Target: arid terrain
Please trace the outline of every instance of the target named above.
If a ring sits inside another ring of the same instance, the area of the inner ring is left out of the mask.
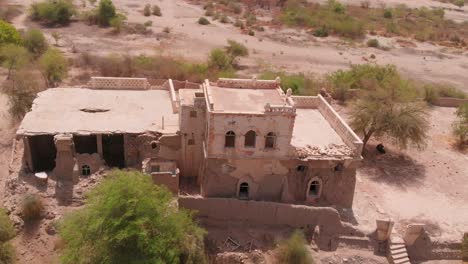
[[[351,43],[338,37],[317,38],[301,29],[269,27],[253,36],[246,35],[233,25],[216,22],[203,27],[196,22],[204,13],[203,7],[185,0],[156,0],[143,2],[128,0],[113,0],[116,7],[126,14],[129,22],[141,23],[152,20],[151,34],[112,34],[108,28],[87,25],[81,22],[72,22],[69,26],[53,28],[42,26],[28,19],[27,8],[34,1],[26,0],[7,0],[11,3],[21,5],[23,13],[13,19],[12,23],[19,29],[36,27],[41,29],[53,44],[52,32],[61,33],[58,47],[70,58],[76,58],[81,54],[102,55],[115,53],[136,55],[143,54],[164,54],[197,62],[205,61],[211,49],[224,46],[229,38],[242,43],[250,50],[250,56],[240,60],[240,74],[247,76],[257,75],[264,69],[316,75],[325,74],[340,69],[347,69],[350,65],[363,63],[392,64],[405,76],[422,81],[449,83],[468,93],[468,51],[444,46],[397,37],[375,37],[385,46],[386,50],[367,47],[365,39]],[[463,233],[468,231],[468,153],[457,150],[451,132],[456,108],[430,106],[430,121],[429,138],[425,149],[412,148],[401,150],[391,142],[373,140],[368,147],[369,151],[357,173],[357,184],[352,212],[343,212],[344,220],[367,232],[375,231],[375,220],[391,218],[396,222],[396,232],[402,232],[408,223],[425,223],[430,235],[438,241],[459,241]],[[50,263],[57,260],[56,236],[45,233],[47,225],[43,222],[33,235],[18,235],[13,242],[18,252],[18,263]],[[5,95],[0,94],[0,185],[2,190],[9,172],[12,144],[18,122],[12,121],[8,111],[8,101]],[[354,249],[341,248],[335,252],[312,252],[318,263],[387,263],[386,258]],[[403,0],[370,1],[371,6],[406,4],[411,7],[443,7],[446,11],[446,17],[459,22],[468,22],[468,7],[458,8],[453,5],[432,0],[407,1]],[[157,3],[161,8],[163,15],[146,17],[141,14],[145,3]],[[82,69],[73,68],[62,86],[80,85]],[[339,113],[349,119],[349,107],[333,103]],[[375,153],[375,145],[382,142],[388,153],[380,155]],[[259,254],[264,263],[269,263],[271,253],[267,250]],[[360,5],[359,0],[341,1],[347,4]],[[459,261],[430,261],[429,263],[459,263]],[[0,69],[0,82],[6,78],[6,72]],[[67,210],[55,204],[58,215]],[[260,19],[268,20],[270,14],[265,11]],[[246,256],[225,257],[242,261]],[[162,32],[167,26],[172,30],[169,34]],[[223,237],[215,235],[215,239]]]

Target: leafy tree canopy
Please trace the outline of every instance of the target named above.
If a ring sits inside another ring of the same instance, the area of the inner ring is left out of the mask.
[[[203,242],[204,231],[195,224],[190,213],[178,208],[171,194],[166,188],[154,185],[150,176],[135,172],[113,171],[103,182],[90,192],[87,198],[85,207],[68,215],[60,225],[59,231],[65,242],[65,247],[62,258],[63,263],[163,263],[206,263]]]
[[[0,21],[0,45],[9,44],[21,45],[22,41],[21,36],[14,26],[5,21],[1,20]]]

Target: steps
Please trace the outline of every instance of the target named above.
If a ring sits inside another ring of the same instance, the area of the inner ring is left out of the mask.
[[[391,241],[389,247],[389,257],[392,263],[397,264],[411,264],[410,260],[409,260],[405,244],[402,238],[397,236],[392,236]]]

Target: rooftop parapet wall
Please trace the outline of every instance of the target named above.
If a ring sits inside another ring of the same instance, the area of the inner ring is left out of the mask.
[[[150,84],[146,78],[127,78],[105,77],[92,77],[89,83],[89,88],[94,89],[105,89],[128,90],[147,90],[151,88]]]
[[[267,80],[247,79],[237,79],[219,78],[215,86],[228,88],[251,89],[274,89],[278,88],[280,84],[280,80],[279,79],[275,80]]]
[[[296,108],[311,109],[317,109],[319,100],[318,96],[291,96],[292,99]]]
[[[348,146],[354,150],[354,156],[357,158],[361,157],[362,150],[363,146],[363,142],[346,123],[339,115],[320,94],[317,98],[317,108],[320,112],[330,124],[336,132]]]

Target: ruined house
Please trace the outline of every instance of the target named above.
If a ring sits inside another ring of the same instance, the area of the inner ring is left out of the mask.
[[[24,167],[31,172],[46,172],[53,175],[58,179],[74,179],[91,174],[104,167],[135,168],[147,173],[155,183],[166,185],[173,193],[178,193],[182,182],[194,183],[203,197],[224,197],[326,206],[352,207],[356,176],[356,168],[361,160],[362,142],[322,96],[294,96],[282,90],[278,80],[234,79],[220,79],[216,82],[206,81],[200,85],[169,80],[161,82],[138,78],[93,78],[85,88],[55,88],[39,93],[30,112],[25,117],[17,133],[17,139],[24,139]]]

